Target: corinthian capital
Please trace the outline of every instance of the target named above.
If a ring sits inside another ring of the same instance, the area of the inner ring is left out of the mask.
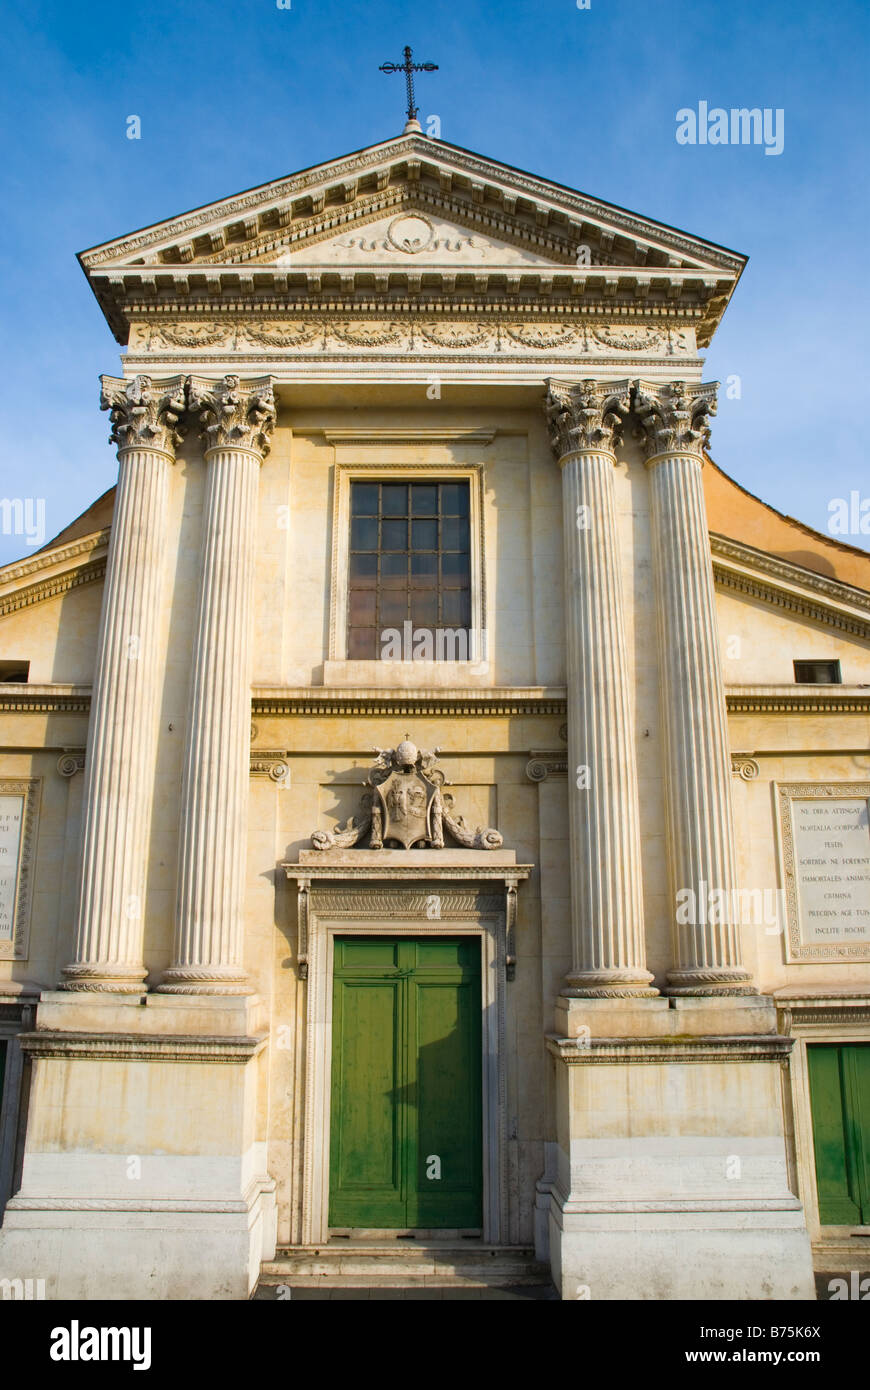
[[[644,432],[647,457],[666,453],[702,455],[709,441],[710,432],[706,417],[716,415],[716,394],[718,383],[690,384],[680,381],[659,385],[638,381],[635,388],[634,406]]]
[[[101,377],[101,409],[110,411],[111,431],[109,440],[119,448],[152,448],[171,454],[183,438],[184,432],[178,420],[186,408],[185,377],[179,376],[155,382],[148,376],[137,376],[131,380],[105,376]]]
[[[549,379],[547,385],[546,415],[551,445],[557,460],[579,450],[613,452],[620,440],[624,415],[629,411],[630,383],[626,381],[602,383],[591,378],[575,383],[562,382]]]
[[[269,441],[276,419],[276,410],[271,376],[241,381],[236,375],[228,375],[218,381],[190,377],[189,382],[189,405],[191,410],[200,412],[201,433],[207,449],[236,448],[252,450],[265,457],[269,450]]]

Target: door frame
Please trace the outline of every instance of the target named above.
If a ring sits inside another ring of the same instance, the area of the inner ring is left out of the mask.
[[[325,1244],[328,1239],[332,1056],[334,948],[335,936],[473,936],[481,942],[481,1029],[483,1241],[491,1245],[505,1242],[509,1228],[507,1165],[506,1080],[506,980],[517,874],[501,869],[501,897],[492,895],[493,882],[462,883],[374,884],[299,881],[299,889],[305,896],[305,940],[308,969],[307,1016],[304,1045],[305,1107],[301,1204],[301,1245]],[[434,918],[426,915],[434,898],[442,915]]]
[[[796,1038],[784,1079],[786,1132],[790,1139],[789,1149],[794,1154],[792,1188],[802,1203],[816,1270],[826,1272],[834,1267],[832,1260],[858,1260],[853,1233],[870,1229],[846,1225],[822,1224],[819,1210],[807,1049],[808,1044],[818,1043],[845,1046],[870,1043],[870,996],[865,988],[856,987],[848,993],[837,995],[820,987],[817,993],[811,988],[776,995],[779,1033]]]

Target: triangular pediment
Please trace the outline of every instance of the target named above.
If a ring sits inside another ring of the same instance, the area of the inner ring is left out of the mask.
[[[407,270],[409,275],[462,272],[540,275],[540,292],[575,296],[588,293],[667,304],[683,297],[713,329],[746,262],[743,256],[660,223],[421,134],[410,133],[192,211],[83,252],[79,258],[114,329],[122,338],[128,322],[127,303],[152,295],[186,294],[224,274],[230,289],[254,300],[258,291],[286,289],[288,271],[320,268],[350,275],[375,271],[385,289],[384,271]],[[529,280],[523,290],[537,294],[536,282]],[[492,287],[480,279],[478,290]]]

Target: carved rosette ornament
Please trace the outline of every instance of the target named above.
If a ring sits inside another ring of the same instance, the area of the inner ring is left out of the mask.
[[[623,420],[630,407],[630,383],[626,381],[607,383],[586,379],[578,383],[559,382],[551,379],[547,383],[546,417],[553,451],[559,461],[581,450],[612,454],[620,442]]]
[[[186,377],[179,376],[154,383],[150,377],[142,375],[129,380],[102,375],[100,408],[110,411],[111,432],[110,440],[119,450],[141,448],[162,452],[174,457],[175,447],[182,442],[185,432],[179,420],[187,408],[185,391]]]
[[[263,458],[268,454],[271,434],[275,424],[276,414],[272,377],[249,379],[242,383],[237,375],[228,375],[218,381],[190,377],[188,385],[189,408],[200,414],[201,428],[206,454],[215,449],[248,450]]]
[[[659,387],[639,380],[635,387],[633,403],[644,433],[648,459],[667,454],[703,456],[709,442],[710,429],[706,419],[715,415],[717,408],[716,394],[718,383],[692,384],[676,381]]]
[[[444,830],[462,847],[495,851],[503,845],[503,838],[496,829],[468,826],[461,815],[455,814],[453,794],[444,791],[445,779],[443,772],[434,766],[440,750],[422,751],[406,736],[395,749],[373,749],[377,757],[364,784],[368,789],[362,797],[360,815],[333,831],[315,831],[311,837],[313,848],[320,850],[355,847],[369,835],[369,849],[378,850],[386,847],[443,849],[445,845]]]

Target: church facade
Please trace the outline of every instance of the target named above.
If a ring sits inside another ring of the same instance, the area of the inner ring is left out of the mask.
[[[48,1298],[247,1298],[261,1278],[323,1269],[342,1240],[375,1279],[398,1236],[496,1259],[533,1250],[563,1298],[814,1298],[816,1277],[866,1269],[870,1213],[870,556],[778,514],[730,480],[708,455],[717,384],[704,381],[703,356],[746,262],[730,250],[426,136],[413,121],[399,137],[88,250],[79,259],[123,355],[122,375],[103,377],[101,399],[118,452],[118,484],[40,552],[0,569],[0,1280],[43,1280]]]

